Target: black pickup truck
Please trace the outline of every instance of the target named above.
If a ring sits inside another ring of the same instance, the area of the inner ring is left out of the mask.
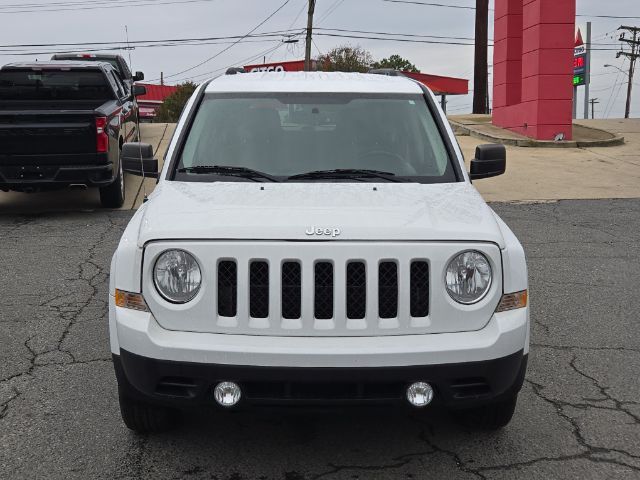
[[[107,63],[51,61],[47,62],[9,64],[0,69],[0,190],[30,192],[55,189],[78,185],[99,188],[102,206],[110,208],[120,207],[124,201],[124,177],[119,154],[124,143],[140,139],[135,120],[134,96],[145,94],[145,87],[133,86],[131,94],[127,91],[112,65]]]
[[[51,60],[80,61],[101,62],[106,62],[111,64],[116,70],[127,89],[131,90],[133,86],[134,82],[138,82],[144,80],[144,76],[143,72],[137,71],[133,75],[125,59],[121,55],[100,53],[66,53],[64,54],[56,54],[51,57]]]

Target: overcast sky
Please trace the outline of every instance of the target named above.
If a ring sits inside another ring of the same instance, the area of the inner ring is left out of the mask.
[[[132,41],[175,38],[245,35],[285,2],[281,0],[97,0],[83,2],[86,10],[60,5],[66,3],[78,4],[78,0],[0,0],[0,47],[8,45],[124,41],[126,24]],[[470,10],[392,3],[381,0],[317,0],[316,23],[318,27],[381,32],[458,37],[472,37],[474,32],[474,11]],[[275,51],[266,55],[271,61],[299,59],[304,55],[303,39],[301,35],[299,44],[282,44],[280,39],[260,40],[237,44],[214,59],[184,74],[172,76],[204,61],[229,45],[197,45],[154,48],[136,48],[131,54],[134,69],[144,71],[148,80],[156,79],[162,70],[169,81],[186,79],[191,75],[201,75],[235,65],[279,45]],[[396,53],[411,60],[422,72],[472,78],[473,64],[473,47],[468,45],[446,45],[338,38],[316,35],[313,56],[342,44],[358,44],[370,51],[374,58],[379,59]],[[626,76],[612,68],[606,69],[602,66],[607,63],[628,69],[628,63],[615,58],[615,51],[594,51],[593,62],[592,97],[597,97],[601,103],[596,106],[596,116],[622,117],[626,95]],[[599,15],[640,16],[640,0],[577,0],[579,15]],[[288,4],[256,31],[261,32],[301,28],[306,26],[306,0],[289,0]],[[622,24],[640,25],[640,20],[626,20],[592,18],[594,41],[607,44],[595,48],[616,49],[617,29]],[[470,112],[471,95],[450,98],[449,110],[452,114]],[[6,48],[0,48],[0,63],[38,59],[48,59],[48,55],[19,56],[8,54]],[[632,116],[640,117],[640,72],[636,75]],[[436,2],[464,6],[474,6],[474,0],[440,0]],[[583,24],[590,18],[578,17],[578,25]],[[31,47],[28,52],[41,51],[44,47]]]

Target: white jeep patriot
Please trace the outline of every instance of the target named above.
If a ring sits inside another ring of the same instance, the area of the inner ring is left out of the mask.
[[[207,405],[223,409],[238,409],[260,404],[336,404],[389,403],[422,408],[435,403],[457,412],[456,416],[483,428],[500,428],[511,420],[525,372],[529,346],[529,319],[527,270],[523,248],[508,227],[485,203],[470,181],[505,172],[505,148],[497,145],[480,145],[467,173],[460,149],[445,116],[429,90],[408,78],[361,74],[276,72],[226,75],[202,84],[188,102],[169,147],[161,173],[150,145],[125,144],[122,154],[125,171],[159,178],[157,188],[129,222],[111,263],[109,308],[110,338],[124,423],[136,432],[159,431],[171,426],[177,410]]]

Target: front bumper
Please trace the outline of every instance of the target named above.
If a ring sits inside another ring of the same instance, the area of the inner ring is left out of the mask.
[[[157,360],[139,356],[123,350],[120,355],[112,355],[121,395],[151,403],[179,407],[214,406],[213,389],[220,381],[234,381],[242,389],[242,399],[238,407],[254,404],[270,405],[287,404],[309,405],[381,403],[406,404],[405,393],[408,386],[415,381],[428,381],[435,390],[434,403],[451,408],[468,408],[496,401],[516,394],[522,386],[528,358],[520,351],[506,357],[486,361],[451,364],[392,367],[360,368],[356,367],[342,368],[268,367],[193,363]]]
[[[344,367],[385,367],[419,365],[433,365],[482,361],[505,357],[521,350],[528,354],[529,332],[529,309],[525,308],[494,314],[484,328],[475,331],[417,335],[399,335],[356,337],[306,337],[216,334],[166,330],[159,325],[150,313],[116,307],[111,295],[109,305],[111,352],[117,355],[124,350],[144,357],[179,362],[210,364],[324,368]]]
[[[218,381],[234,381],[240,384],[247,402],[290,403],[385,401],[402,402],[407,385],[416,381],[428,381],[436,390],[436,401],[451,407],[467,407],[494,401],[520,391],[526,367],[529,337],[529,312],[527,308],[494,314],[486,326],[478,331],[436,334],[366,337],[281,337],[219,334],[170,331],[160,327],[151,314],[117,307],[111,298],[109,315],[111,345],[119,386],[124,394],[152,402],[180,406],[213,404],[212,389]]]

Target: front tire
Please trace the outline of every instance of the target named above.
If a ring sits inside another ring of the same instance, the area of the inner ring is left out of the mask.
[[[464,425],[475,429],[488,430],[498,430],[509,424],[514,414],[517,401],[517,395],[514,395],[504,400],[475,408],[463,410],[458,412],[458,418]]]
[[[120,208],[123,206],[125,198],[125,192],[124,175],[122,162],[119,162],[119,167],[117,176],[111,184],[105,187],[100,188],[100,200],[103,208]]]
[[[177,411],[171,408],[153,405],[131,399],[120,393],[119,399],[120,409],[122,418],[126,426],[131,430],[139,434],[164,432],[175,426],[177,418]]]

